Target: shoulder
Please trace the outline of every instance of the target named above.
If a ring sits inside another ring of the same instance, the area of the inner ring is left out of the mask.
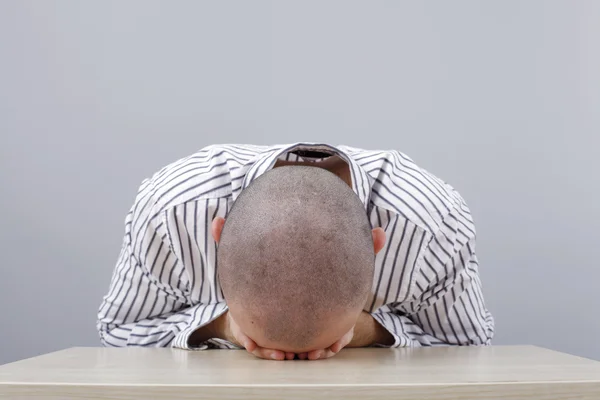
[[[136,198],[136,208],[146,210],[154,215],[180,204],[201,199],[216,198],[223,198],[231,195],[232,172],[251,162],[269,147],[262,146],[229,144],[217,144],[205,147],[194,153],[171,163],[162,168],[147,179],[141,185]]]
[[[466,204],[458,192],[450,185],[417,164],[408,156],[396,150],[380,150],[370,151],[355,149],[350,154],[367,173],[371,180],[371,202],[376,206],[401,215],[423,229],[433,234],[438,231],[445,218],[456,209],[466,208]]]

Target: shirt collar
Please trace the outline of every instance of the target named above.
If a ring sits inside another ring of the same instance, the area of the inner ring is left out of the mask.
[[[315,143],[302,143],[287,145],[281,145],[273,146],[257,156],[253,161],[253,164],[243,169],[244,177],[238,177],[242,180],[242,184],[233,188],[232,192],[233,200],[235,201],[243,189],[248,187],[250,183],[266,172],[273,168],[277,159],[292,151],[305,150],[318,151],[338,156],[348,163],[351,175],[352,188],[367,209],[369,204],[371,188],[370,177],[362,167],[355,162],[349,154],[340,148],[325,144]]]

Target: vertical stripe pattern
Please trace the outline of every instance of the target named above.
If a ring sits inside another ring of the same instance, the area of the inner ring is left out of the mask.
[[[396,151],[369,151],[342,146],[310,143],[298,143],[272,147],[248,145],[220,145],[210,146],[163,168],[151,178],[143,181],[130,211],[126,216],[123,242],[108,291],[99,308],[97,326],[102,344],[106,346],[170,346],[189,349],[188,338],[197,329],[209,323],[227,310],[218,279],[216,244],[210,233],[211,221],[218,216],[225,217],[240,192],[258,177],[273,167],[276,160],[318,162],[323,160],[302,158],[295,150],[311,150],[339,156],[349,164],[353,189],[364,205],[372,226],[382,228],[386,233],[386,244],[377,256],[371,293],[364,307],[395,339],[393,346],[485,345],[490,343],[494,333],[494,319],[485,306],[476,253],[476,233],[471,214],[464,200],[453,188],[417,165],[407,156]],[[233,344],[216,338],[193,349],[236,348]]]

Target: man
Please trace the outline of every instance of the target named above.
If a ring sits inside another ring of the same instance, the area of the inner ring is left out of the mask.
[[[142,183],[137,198],[126,219],[124,242],[109,290],[100,307],[97,326],[104,346],[169,346],[186,349],[243,348],[258,357],[277,360],[330,358],[345,347],[387,346],[488,345],[493,337],[493,318],[484,305],[475,250],[475,231],[469,208],[455,190],[397,151],[368,151],[342,146],[302,143],[282,146],[214,145],[167,166]]]

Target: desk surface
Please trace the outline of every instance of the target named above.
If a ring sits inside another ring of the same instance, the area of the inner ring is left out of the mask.
[[[122,398],[126,399],[159,398],[236,398],[266,399],[279,398],[355,398],[400,399],[419,398],[442,399],[569,399],[600,399],[600,362],[585,359],[531,346],[501,346],[497,347],[456,347],[389,349],[347,349],[332,359],[315,361],[267,361],[256,359],[244,351],[216,350],[197,352],[169,349],[127,348],[74,348],[0,366],[0,398],[6,395],[21,398]]]

